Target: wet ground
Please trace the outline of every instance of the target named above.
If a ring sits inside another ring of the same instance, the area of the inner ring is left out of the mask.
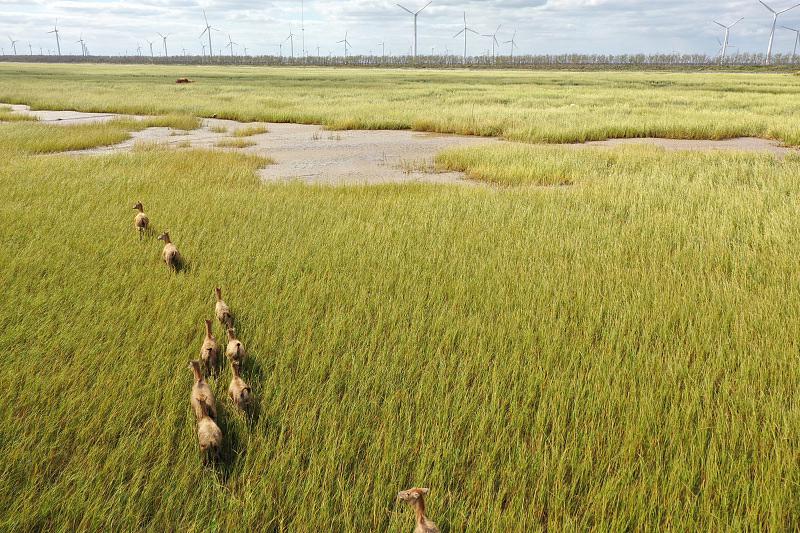
[[[474,183],[457,172],[433,173],[433,161],[436,154],[446,148],[508,143],[500,139],[465,136],[422,133],[405,130],[364,130],[328,131],[321,126],[279,123],[247,123],[217,119],[203,119],[200,128],[190,131],[181,131],[168,128],[149,128],[132,134],[132,138],[120,144],[71,152],[75,155],[94,155],[128,151],[138,143],[156,143],[178,147],[215,148],[223,140],[240,139],[250,145],[242,148],[222,148],[260,155],[273,159],[276,163],[260,170],[260,177],[266,181],[302,180],[309,183],[350,184],[397,183],[419,181],[439,183]],[[636,139],[616,139],[578,144],[556,145],[578,149],[589,147],[611,147],[627,144],[648,144],[671,150],[725,150],[770,153],[781,157],[789,153],[799,153],[796,149],[783,147],[775,141],[753,138],[741,138],[718,141],[640,138]],[[63,125],[103,122],[122,117],[141,119],[145,117],[102,113],[87,113],[71,111],[31,111],[25,105],[13,105],[14,112],[34,114],[41,122]],[[252,126],[265,126],[269,132],[234,139],[233,133],[238,129]]]

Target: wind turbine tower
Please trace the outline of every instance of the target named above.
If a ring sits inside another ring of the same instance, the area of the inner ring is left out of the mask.
[[[208,39],[209,53],[210,57],[213,57],[213,51],[211,35],[212,31],[217,29],[213,28],[209,25],[205,10],[203,10],[204,18],[206,26],[202,33],[200,35],[201,39],[207,32]]]
[[[294,53],[293,40],[296,36],[292,31],[290,26],[290,33],[286,40],[283,42],[290,41],[291,57],[292,61],[294,61]]]
[[[413,52],[413,56],[415,60],[417,56],[417,23],[418,15],[432,3],[432,0],[427,3],[427,4],[417,11],[415,12],[412,11],[400,4],[396,5],[413,16],[414,24],[414,29],[413,27],[414,34],[413,45],[414,43]]]
[[[145,41],[148,42],[150,48],[151,54],[151,59],[154,58],[153,44],[155,44],[151,41],[147,40]]]
[[[496,30],[493,34],[483,34],[484,37],[490,37],[492,40],[492,59],[494,63],[496,53],[496,46],[499,47],[499,42],[497,39],[497,35],[502,25],[499,25]]]
[[[162,38],[163,42],[164,52],[164,57],[168,57],[167,44],[167,38],[172,34],[168,34],[164,35],[160,33],[157,34]]]
[[[771,31],[770,36],[767,54],[767,63],[771,63],[772,52],[774,40],[778,17],[780,15],[798,7],[800,7],[800,3],[793,6],[780,11],[776,11],[771,7],[761,0],[758,1],[773,14],[773,23]]]
[[[80,43],[81,45],[82,56],[86,57],[86,53],[85,42],[82,38],[82,33],[81,36],[77,42],[76,40],[76,43]]]
[[[468,33],[471,32],[474,34],[479,35],[477,31],[473,29],[468,27],[466,19],[466,13],[464,12],[463,18],[464,22],[464,26],[462,30],[455,34],[453,38],[457,37],[463,33],[464,35],[464,50],[463,61],[465,65],[467,62],[467,41]]]
[[[348,47],[352,47],[351,46],[347,38],[348,33],[346,31],[345,38],[342,40],[337,42],[337,44],[344,44],[344,56],[345,60],[347,59],[348,55]]]
[[[226,47],[229,47],[231,52],[231,56],[233,59],[234,55],[234,46],[239,44],[234,42],[233,42],[231,37],[229,33],[229,41]]]
[[[727,49],[729,45],[730,30],[740,22],[745,19],[741,18],[729,26],[728,26],[716,21],[713,22],[725,30],[724,40],[722,45],[722,49],[720,61],[721,63],[725,60],[727,53]]]
[[[503,44],[510,44],[510,55],[511,61],[513,64],[514,56],[514,49],[518,47],[515,40],[516,35],[517,31],[515,30],[511,40],[503,42],[505,43]]]
[[[60,42],[59,35],[59,31],[57,27],[57,21],[56,19],[56,23],[54,26],[54,30],[46,33],[51,34],[55,34],[55,35],[57,42],[58,55],[61,56]]]
[[[304,61],[307,55],[305,44],[305,39],[304,16],[304,2],[305,1],[301,0],[301,32],[302,54]]]
[[[16,55],[17,55],[16,43],[20,41],[12,39],[9,35],[9,40],[11,43],[12,48],[15,56]]]

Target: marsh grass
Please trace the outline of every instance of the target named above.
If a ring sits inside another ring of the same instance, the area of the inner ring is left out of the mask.
[[[0,65],[0,102],[30,104],[42,108],[105,111],[150,115],[175,113],[237,120],[243,122],[288,122],[325,125],[328,129],[403,129],[500,137],[527,142],[560,143],[647,136],[686,139],[722,139],[742,136],[771,137],[790,145],[800,145],[800,94],[796,89],[796,78],[790,74],[623,72],[414,71],[410,70],[295,68],[226,68],[224,75],[208,67],[178,67],[198,81],[189,92],[174,84],[178,66],[49,65],[16,63]],[[53,83],[59,83],[60,91],[52,91]]]
[[[241,127],[234,130],[233,135],[236,137],[248,137],[268,133],[269,131],[268,127],[261,125],[251,125],[247,126]]]
[[[218,126],[213,126],[209,128],[210,131],[214,133],[226,133],[228,132],[228,128],[224,126],[222,126],[216,125]]]
[[[255,146],[256,142],[248,139],[236,138],[232,138],[230,139],[224,139],[217,141],[214,145],[215,147],[224,148],[245,148]]]
[[[428,510],[444,531],[631,530],[794,530],[798,528],[800,421],[797,380],[800,331],[800,181],[800,158],[724,153],[690,155],[642,147],[604,152],[481,153],[473,159],[450,155],[467,169],[494,164],[507,183],[543,182],[548,171],[570,176],[576,187],[551,189],[430,186],[321,187],[260,184],[254,173],[266,160],[222,151],[178,151],[155,147],[104,157],[39,157],[29,139],[32,126],[41,127],[52,150],[54,132],[102,143],[115,126],[95,125],[73,130],[21,123],[2,127],[0,234],[8,251],[0,265],[4,296],[0,301],[0,476],[0,528],[7,530],[132,530],[409,531],[413,517],[393,501],[396,491],[416,484],[433,487]],[[192,380],[186,362],[196,357],[216,286],[222,286],[250,355],[243,374],[254,388],[256,407],[248,417],[235,412],[224,398],[231,371],[212,381],[225,437],[222,463],[202,468],[188,398]],[[140,243],[132,226],[135,201],[141,199],[157,233],[167,229],[191,268],[177,275],[165,268],[153,235]],[[569,158],[577,158],[589,171],[580,175]]]
[[[0,124],[0,144],[5,151],[32,154],[54,153],[73,150],[82,150],[97,147],[118,144],[131,138],[131,132],[140,131],[149,127],[167,127],[179,129],[193,129],[199,122],[196,118],[176,115],[149,117],[143,120],[121,118],[97,124],[83,124],[67,125],[45,124],[34,122],[26,122],[11,124]]]

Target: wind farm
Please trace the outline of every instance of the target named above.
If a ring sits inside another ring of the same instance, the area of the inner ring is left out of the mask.
[[[780,16],[789,16],[800,4],[775,7],[761,0],[753,0],[752,4],[768,10],[771,16],[769,25],[759,16],[731,18],[732,23],[726,24],[715,19],[709,21],[724,31],[716,52],[712,54],[694,51],[657,52],[646,54],[537,53],[536,48],[517,28],[504,32],[502,22],[490,28],[478,28],[466,25],[467,11],[459,12],[464,22],[451,29],[456,34],[448,33],[447,23],[442,35],[442,21],[422,29],[422,39],[442,43],[440,47],[430,46],[431,54],[420,53],[419,15],[430,12],[430,17],[449,12],[453,7],[439,5],[433,0],[419,6],[410,7],[399,3],[395,7],[412,16],[412,31],[408,54],[386,54],[387,38],[381,41],[381,54],[377,56],[369,46],[358,52],[359,44],[348,41],[347,47],[340,39],[331,40],[327,56],[322,54],[320,45],[316,55],[310,55],[306,45],[306,26],[305,3],[300,0],[298,12],[300,34],[294,34],[289,23],[289,35],[282,38],[290,53],[284,57],[282,44],[275,55],[275,46],[262,42],[260,46],[241,47],[237,54],[231,44],[231,34],[211,25],[206,10],[201,10],[204,25],[198,40],[186,42],[187,34],[176,30],[166,33],[156,32],[164,52],[157,57],[152,52],[147,61],[172,64],[212,62],[216,64],[283,65],[305,64],[321,66],[387,66],[414,67],[527,68],[559,67],[608,68],[628,65],[632,68],[662,67],[703,68],[715,65],[726,67],[744,67],[767,66],[771,68],[791,67],[797,62],[796,39],[782,51],[775,53],[776,30],[787,26],[778,24]],[[74,61],[78,59],[112,63],[134,63],[144,60],[141,53],[93,54],[82,44],[78,55],[62,55],[58,20],[52,29],[44,33],[55,35],[57,47],[46,55],[38,54],[33,61]],[[728,54],[731,32],[736,27],[751,34],[757,26],[768,32],[768,45],[764,53],[754,50],[745,50],[739,43],[733,56]],[[447,45],[448,34],[464,39],[463,53],[459,57],[451,54]],[[166,39],[171,36],[180,41],[180,54],[170,55]],[[215,54],[212,38],[214,31],[229,39]],[[476,46],[470,55],[468,34],[484,38],[486,46]],[[10,47],[12,56],[17,56],[15,40]],[[299,54],[295,52],[295,38],[299,38]],[[396,24],[394,34],[404,25]],[[136,50],[131,42],[130,50]],[[436,54],[437,49],[446,52]]]
[[[0,525],[7,531],[677,531],[792,531],[799,530],[797,477],[800,308],[800,90],[800,11],[788,0],[624,2],[459,2],[444,0],[328,3],[282,0],[263,6],[206,2],[201,7],[168,0],[141,6],[88,2],[11,4],[0,22],[0,185],[4,193],[0,232],[7,249],[0,270],[3,286],[0,373]]]

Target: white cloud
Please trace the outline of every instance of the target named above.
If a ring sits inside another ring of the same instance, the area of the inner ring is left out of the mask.
[[[765,51],[772,16],[755,0],[692,1],[688,0],[436,0],[419,16],[419,53],[460,50],[463,41],[451,38],[462,25],[462,13],[466,10],[469,24],[485,34],[502,24],[500,40],[507,40],[516,28],[521,53],[558,53],[563,52],[618,53],[673,51],[714,53],[717,38],[723,35],[711,21],[731,22],[742,16],[747,18],[733,31],[731,42],[744,51]],[[147,49],[147,40],[156,41],[158,32],[171,34],[168,41],[171,53],[178,53],[184,48],[197,54],[202,46],[199,36],[203,28],[202,9],[206,9],[212,24],[223,32],[213,34],[215,50],[229,35],[252,53],[275,53],[292,30],[300,36],[300,0],[201,0],[144,0],[135,2],[124,0],[0,0],[0,44],[9,52],[8,35],[19,40],[18,49],[55,49],[55,39],[46,33],[58,19],[64,51],[79,53],[78,38],[82,35],[93,53],[134,53],[138,44]],[[340,52],[336,42],[347,32],[355,53],[378,52],[380,42],[386,41],[387,52],[408,52],[412,38],[412,17],[398,8],[392,0],[305,0],[305,41],[310,53]],[[776,39],[777,51],[791,51],[795,34],[779,28]],[[490,46],[490,39],[475,37],[470,41],[470,52],[477,55]],[[800,8],[782,16],[781,25],[800,27]],[[401,0],[411,9],[422,7],[425,0]],[[791,0],[772,0],[777,8],[790,7]]]

